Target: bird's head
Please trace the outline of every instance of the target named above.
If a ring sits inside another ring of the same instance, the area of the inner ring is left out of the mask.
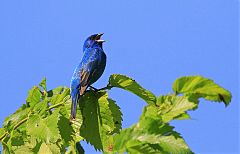
[[[106,41],[102,40],[101,41],[101,36],[105,33],[101,33],[97,34],[94,34],[88,37],[84,43],[83,47],[83,51],[88,48],[95,47],[93,46],[100,45],[98,46],[102,47],[102,43]]]

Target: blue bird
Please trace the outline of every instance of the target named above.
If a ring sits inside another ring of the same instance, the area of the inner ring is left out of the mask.
[[[88,37],[84,43],[83,48],[83,56],[81,61],[75,69],[72,77],[70,86],[71,90],[71,95],[72,101],[71,112],[70,121],[71,121],[75,120],[76,116],[76,112],[77,104],[79,99],[84,93],[88,87],[89,87],[100,78],[104,71],[106,64],[106,56],[103,50],[103,49],[102,43],[106,41],[102,40],[101,41],[101,36],[104,34],[102,33],[98,34],[95,34]]]

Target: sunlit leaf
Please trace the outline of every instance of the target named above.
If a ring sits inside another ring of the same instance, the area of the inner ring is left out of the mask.
[[[11,138],[11,145],[14,146],[19,146],[24,145],[24,138],[28,137],[25,135],[27,134],[24,134],[18,131],[14,131],[10,134],[12,135]]]
[[[72,134],[73,136],[74,131],[71,125],[70,124],[69,119],[61,115],[59,118],[58,125],[62,141],[63,141],[63,143],[66,147],[69,146],[71,140],[72,141],[73,139]]]
[[[77,143],[73,142],[72,143],[69,147],[66,153],[67,154],[84,154],[84,150],[80,143],[78,141]]]
[[[112,133],[119,133],[119,132],[122,128],[122,113],[119,106],[117,105],[115,101],[109,98],[106,98],[109,104],[108,103],[109,107],[110,111],[111,109],[111,116],[113,117],[114,127],[114,131],[113,129]]]
[[[30,110],[29,107],[28,109],[24,103],[16,112],[6,118],[5,117],[4,124],[3,122],[4,127],[8,127],[8,129],[12,129],[14,126],[15,125],[22,120],[27,117]]]
[[[35,86],[30,90],[29,90],[27,99],[26,100],[27,104],[31,107],[32,107],[41,101],[42,94],[40,88],[36,86]]]
[[[21,146],[15,149],[17,150],[14,150],[14,153],[19,154],[34,154],[34,153],[30,147],[26,146]]]
[[[65,87],[60,86],[58,87],[48,91],[47,93],[49,98],[50,97],[51,97],[57,94],[61,94],[62,92],[65,88]]]
[[[126,146],[128,147],[127,150],[127,152],[131,153],[144,154],[167,154],[167,153],[163,151],[161,147],[157,144],[153,144],[145,143],[141,141],[136,140],[132,140],[128,142]]]
[[[226,106],[229,105],[229,104],[231,100],[231,93],[223,88],[217,84],[212,80],[205,78],[201,76],[185,76],[187,77],[183,77],[179,78],[174,82],[173,87],[174,92],[177,94],[183,93],[184,95],[189,96],[194,95],[196,98],[197,99],[201,97],[205,98],[207,100],[220,102],[224,102]]]
[[[97,98],[89,93],[86,93],[84,97],[85,98],[80,99],[81,110],[83,117],[83,123],[81,126],[80,130],[80,134],[84,139],[85,137],[86,141],[93,145],[94,145],[95,149],[103,149],[103,146],[101,140],[99,126],[100,120],[99,122],[98,115],[98,109]]]
[[[223,101],[227,106],[231,99],[231,94],[211,80],[198,76],[184,77],[176,80],[173,86],[175,94],[170,94],[156,98],[154,94],[142,87],[132,79],[123,75],[114,74],[110,77],[108,86],[99,91],[88,90],[84,95],[80,97],[76,120],[70,124],[69,120],[71,107],[70,89],[66,87],[60,87],[47,91],[46,82],[46,78],[43,79],[39,85],[43,90],[36,86],[31,89],[27,98],[27,103],[23,105],[14,113],[5,119],[3,126],[0,130],[0,134],[3,153],[44,153],[48,154],[62,153],[81,154],[85,152],[80,144],[80,140],[85,140],[103,153],[133,153],[186,154],[191,154],[192,152],[179,133],[174,131],[174,127],[169,124],[170,121],[176,119],[191,119],[187,111],[192,110],[197,108],[199,98],[203,98],[213,101]],[[131,127],[122,130],[122,114],[120,109],[116,102],[108,97],[108,93],[104,89],[110,90],[114,86],[132,92],[147,102],[149,104],[143,108],[143,112],[138,122]],[[179,96],[177,94],[184,94]]]
[[[47,98],[46,100],[45,98],[44,100],[38,103],[34,106],[32,110],[37,113],[39,114],[37,115],[44,115],[44,116],[48,114],[50,114],[46,111],[49,107]]]
[[[46,78],[44,77],[40,83],[40,84],[38,85],[42,87],[44,91],[47,91],[46,84]]]
[[[109,83],[111,86],[120,88],[131,92],[135,94],[144,100],[148,103],[154,104],[156,102],[156,98],[154,94],[148,90],[145,89],[141,86],[134,80],[129,77],[128,77],[124,75],[116,74],[112,74],[109,79]]]
[[[135,125],[129,128],[125,129],[124,129],[119,133],[121,134],[116,134],[114,137],[113,151],[116,152],[123,153],[127,151],[127,143],[131,141],[133,138]]]
[[[191,119],[190,115],[186,113],[182,113],[184,114],[181,114],[175,117],[174,119],[179,120],[186,120]]]
[[[91,93],[93,92],[89,92],[84,95],[84,96],[80,101],[80,106],[83,117],[83,123],[80,129],[80,135],[85,138],[87,142],[91,143],[95,148],[100,150],[105,149],[107,149],[112,146],[112,136],[111,136],[114,132],[118,132],[121,127],[121,122],[122,120],[121,115],[122,115],[118,107],[113,100],[109,99],[108,100],[108,96],[106,92],[100,92],[96,94],[98,95]]]
[[[159,100],[157,104],[158,105],[159,105],[158,111],[161,116],[163,122],[168,122],[174,119],[180,115],[185,114],[186,111],[194,109],[197,105],[196,103],[192,102],[190,102],[186,97],[180,96],[171,95],[167,96],[159,96],[162,98],[157,100]]]
[[[38,139],[47,143],[54,143],[61,137],[60,134],[58,127],[59,114],[56,112],[53,113],[53,114],[43,119],[38,115],[32,115],[30,116],[28,121],[27,122],[27,134],[32,136]]]
[[[4,135],[5,133],[5,132],[4,128],[0,128],[0,137]]]
[[[159,144],[164,151],[168,153],[177,154],[183,153],[186,154],[193,154],[193,153],[189,148],[185,142],[182,138],[176,138],[173,136],[162,136],[158,138],[158,140]]]
[[[40,154],[56,154],[60,153],[60,148],[55,144],[50,144],[42,143],[42,144],[38,152]]]
[[[62,102],[63,102],[64,98],[65,98],[70,95],[70,89],[68,88],[64,88],[62,92],[61,90],[61,93],[57,94],[55,94],[52,98],[50,102],[52,105]]]
[[[174,131],[174,127],[171,126],[163,120],[157,106],[153,105],[147,105],[149,106],[145,107],[142,115],[138,123],[129,128],[123,130],[118,134],[114,136],[114,146],[113,148],[115,152],[127,152],[125,151],[136,153],[163,153],[165,154],[174,152],[183,153],[192,153],[191,151],[180,135],[180,134]],[[169,138],[170,143],[168,144],[175,144],[176,148],[177,149],[172,149],[173,151],[169,150],[170,145],[165,145],[165,140]],[[158,105],[162,103],[164,102],[158,102]],[[170,111],[165,113],[168,113],[172,110],[168,110]],[[170,116],[173,117],[175,116]]]

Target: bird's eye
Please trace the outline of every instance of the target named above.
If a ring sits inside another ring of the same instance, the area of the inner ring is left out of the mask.
[[[94,37],[92,36],[91,35],[90,40],[94,40]]]

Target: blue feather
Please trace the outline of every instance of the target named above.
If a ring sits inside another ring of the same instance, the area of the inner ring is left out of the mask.
[[[106,56],[102,48],[102,44],[104,41],[99,38],[104,34],[94,34],[87,38],[88,39],[84,42],[83,51],[84,55],[81,61],[75,69],[72,78],[70,87],[71,89],[71,93],[72,103],[70,121],[74,120],[76,118],[76,114],[77,104],[80,98],[88,87],[99,79],[103,73],[106,65]]]

